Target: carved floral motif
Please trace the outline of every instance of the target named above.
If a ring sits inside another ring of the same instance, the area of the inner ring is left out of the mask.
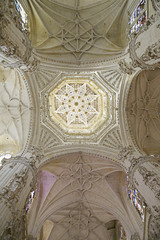
[[[124,59],[120,61],[119,61],[118,65],[119,63],[119,67],[122,73],[125,73],[131,75],[135,72],[135,70],[132,65],[131,63],[127,63]]]
[[[145,52],[141,57],[141,61],[142,60],[145,62],[150,60],[155,59],[155,60],[160,59],[160,39],[159,41],[152,45],[147,48]]]
[[[139,35],[143,34],[144,31],[148,31],[151,25],[152,25],[157,21],[158,21],[160,16],[159,12],[156,12],[155,14],[151,16],[151,18],[147,20],[147,21],[143,26],[138,32],[138,33],[133,36],[129,44],[129,49],[130,56],[132,60],[132,65],[134,68],[139,67],[143,69],[148,69],[153,70],[158,67],[160,67],[160,64],[156,62],[157,63],[148,64],[146,60],[154,59],[158,59],[159,53],[159,41],[153,44],[153,46],[149,46],[143,56],[139,58],[136,53],[137,45],[137,43],[139,47],[139,41],[138,43],[136,42]],[[159,25],[157,25],[157,28],[159,28]],[[153,48],[153,49],[150,48],[154,47]],[[158,29],[157,31],[159,31]]]
[[[133,147],[130,145],[125,147],[120,147],[120,150],[118,156],[119,160],[123,161],[127,160],[131,162],[132,162],[133,158],[134,160],[134,154],[133,156],[134,151]]]
[[[12,207],[15,207],[16,202],[17,203],[19,199],[19,195],[25,186],[28,176],[28,170],[25,166],[25,168],[20,171],[20,172],[15,174],[6,186],[1,190],[0,195],[0,199],[6,200],[5,201],[5,202],[10,209],[12,210]]]
[[[152,171],[150,171],[146,168],[144,166],[140,166],[138,170],[141,175],[142,175],[143,179],[144,182],[146,186],[147,186],[155,193],[155,197],[159,199],[160,201],[160,176],[159,178],[157,174],[156,176],[156,173]]]

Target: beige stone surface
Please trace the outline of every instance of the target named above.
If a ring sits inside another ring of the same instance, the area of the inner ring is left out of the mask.
[[[146,5],[145,9],[148,13],[147,17],[151,17],[138,32],[129,36],[129,30],[128,19],[135,9],[139,0],[61,0],[18,0],[28,16],[28,22],[24,23],[13,2],[2,0],[0,4],[0,13],[2,17],[0,24],[0,155],[0,225],[0,239],[5,240],[25,240],[145,240],[159,240],[160,180],[159,166],[160,150],[160,94],[159,79],[160,73],[159,36],[160,16],[158,11],[159,3],[155,0]],[[132,189],[137,189],[137,197],[145,215],[143,219],[128,196],[127,188]],[[11,154],[11,158],[2,158],[6,153]],[[30,192],[36,190],[34,198],[30,197]],[[25,212],[30,200],[29,213]]]

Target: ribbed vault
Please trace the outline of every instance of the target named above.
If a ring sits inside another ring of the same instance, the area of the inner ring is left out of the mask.
[[[160,77],[160,69],[155,69],[157,70],[151,71],[145,70],[139,73],[139,75],[134,78],[131,84],[128,97],[127,108],[127,115],[129,124],[130,132],[132,136],[133,141],[138,145],[139,149],[149,155],[159,155],[160,153],[160,97],[159,93],[160,91],[160,87],[159,83]]]
[[[49,240],[52,239],[56,240],[61,239],[97,239],[102,240],[106,238],[110,239],[105,224],[113,220],[119,220],[126,230],[129,233],[133,231],[132,223],[127,210],[127,206],[124,205],[126,182],[126,178],[122,168],[109,159],[102,159],[99,157],[82,153],[75,153],[58,157],[58,158],[45,164],[40,170],[39,175],[39,184],[40,188],[39,195],[33,205],[32,211],[29,216],[29,231],[33,234],[37,235],[47,220],[53,223],[50,232]],[[33,225],[35,221],[37,225]]]
[[[30,20],[30,26],[31,30],[30,34],[32,45],[35,49],[37,54],[55,61],[78,63],[81,59],[83,61],[87,60],[104,59],[109,58],[122,53],[128,41],[126,29],[128,23],[127,10],[127,1],[120,0],[98,1],[59,1],[38,0],[34,1],[27,1],[28,5],[28,12]],[[124,24],[121,24],[122,20]]]

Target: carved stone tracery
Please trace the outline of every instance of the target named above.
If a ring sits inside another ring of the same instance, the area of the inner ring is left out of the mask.
[[[139,173],[142,175],[144,183],[145,183],[145,185],[149,187],[154,193],[156,198],[158,198],[160,201],[160,177],[157,176],[159,175],[156,175],[154,171],[150,171],[146,168],[144,166],[140,166],[138,169]]]
[[[82,133],[88,133],[88,129],[92,128],[92,126],[99,122],[101,123],[102,119],[106,119],[108,117],[106,111],[101,107],[105,106],[106,110],[108,108],[107,104],[108,100],[108,96],[100,89],[90,80],[84,79],[75,79],[71,80],[64,80],[64,84],[62,83],[55,88],[49,95],[50,113],[51,118],[55,121],[62,122],[63,126],[61,127],[69,129],[69,133],[79,133],[79,127],[81,132]]]

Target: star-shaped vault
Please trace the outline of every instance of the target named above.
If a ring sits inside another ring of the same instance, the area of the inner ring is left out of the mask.
[[[79,134],[81,133],[86,134],[99,126],[97,123],[101,124],[101,122],[105,120],[107,116],[105,109],[107,109],[107,94],[102,91],[95,83],[88,79],[66,79],[51,91],[49,95],[50,117],[63,128],[66,132]],[[103,107],[106,106],[106,108]]]

